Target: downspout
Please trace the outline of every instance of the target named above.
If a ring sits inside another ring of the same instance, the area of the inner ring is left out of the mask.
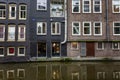
[[[65,32],[64,37],[64,41],[61,42],[61,44],[65,44],[67,41],[67,0],[65,0],[65,5],[64,3],[65,7]]]
[[[110,34],[109,36],[109,30],[108,17],[108,0],[106,0],[106,38],[109,43]]]

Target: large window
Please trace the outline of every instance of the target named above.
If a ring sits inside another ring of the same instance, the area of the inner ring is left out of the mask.
[[[72,25],[72,35],[80,35],[80,23],[78,22],[73,22]]]
[[[0,25],[0,41],[4,41],[5,35],[5,25]]]
[[[21,4],[19,7],[19,19],[25,20],[27,17],[27,5]]]
[[[120,22],[113,22],[113,35],[120,35]]]
[[[37,25],[37,35],[46,35],[47,29],[47,23],[45,22],[38,22]]]
[[[102,4],[101,0],[93,0],[93,12],[96,13],[101,13],[102,11]]]
[[[91,35],[91,22],[83,22],[83,35]]]
[[[94,22],[94,35],[102,35],[102,23],[100,22]]]
[[[113,13],[120,13],[120,0],[112,0],[112,7]]]
[[[8,28],[8,41],[15,41],[15,25],[9,25]]]
[[[0,56],[4,56],[4,48],[2,47],[0,47]]]
[[[64,15],[64,0],[51,0],[51,7],[50,5],[51,11],[50,10],[51,17],[63,17]]]
[[[19,25],[18,30],[18,41],[25,41],[26,29],[25,25]]]
[[[83,13],[91,13],[91,0],[83,0]]]
[[[9,19],[16,19],[16,4],[9,4]]]
[[[5,19],[6,17],[6,5],[4,4],[0,4],[0,19]]]
[[[8,47],[7,50],[7,55],[10,55],[11,56],[15,55],[15,48],[13,47]]]
[[[18,50],[18,56],[25,56],[25,47],[19,47]]]
[[[113,42],[112,45],[112,49],[119,49],[119,42]]]
[[[37,10],[47,10],[47,0],[37,0]]]
[[[80,11],[80,0],[72,0],[72,13],[79,13]]]
[[[52,22],[51,25],[51,31],[52,35],[60,35],[61,31],[61,23],[59,22]]]

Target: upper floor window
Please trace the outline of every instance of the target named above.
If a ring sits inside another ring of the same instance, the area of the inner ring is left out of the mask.
[[[112,9],[113,13],[120,13],[120,0],[112,0]]]
[[[25,20],[27,17],[27,5],[23,5],[23,4],[19,6],[19,19]]]
[[[9,4],[9,19],[16,19],[16,4]]]
[[[94,22],[94,35],[102,35],[102,23],[100,22]]]
[[[72,0],[72,13],[80,13],[80,0]]]
[[[5,19],[6,17],[6,5],[4,4],[0,4],[0,19]]]
[[[52,35],[60,35],[61,27],[61,23],[57,22],[52,22],[51,25],[51,31]]]
[[[73,22],[72,25],[72,35],[80,35],[80,23],[78,22]]]
[[[120,35],[120,22],[114,22],[113,25],[113,35]]]
[[[91,13],[91,0],[83,0],[83,13]]]
[[[47,0],[37,0],[37,10],[47,10]]]
[[[37,35],[46,35],[47,29],[47,23],[45,22],[38,22],[37,25]]]
[[[93,12],[96,13],[101,13],[102,11],[102,4],[101,0],[93,0]]]
[[[51,17],[64,17],[64,0],[51,0],[50,11]]]
[[[0,25],[0,41],[4,41],[5,35],[5,25]]]
[[[18,30],[18,40],[20,41],[24,41],[25,39],[26,32],[25,28],[26,30],[25,25],[19,25]]]
[[[15,25],[9,25],[8,28],[8,41],[15,41]]]
[[[83,35],[91,35],[91,22],[83,22]]]

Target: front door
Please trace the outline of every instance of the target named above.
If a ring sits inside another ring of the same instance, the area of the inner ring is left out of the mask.
[[[44,42],[39,42],[38,45],[38,51],[37,49],[38,53],[37,56],[40,57],[46,57],[46,43]]]
[[[52,45],[52,57],[59,57],[60,55],[60,43],[56,42],[53,42]]]
[[[87,56],[95,56],[95,46],[93,42],[87,42],[86,45],[87,50],[86,48],[87,52],[86,50],[87,53]]]

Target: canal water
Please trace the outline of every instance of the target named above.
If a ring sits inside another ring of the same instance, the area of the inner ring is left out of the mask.
[[[120,62],[71,62],[67,63],[55,62],[41,62],[37,63],[14,63],[10,64],[6,63],[4,64],[0,64],[0,80],[120,80]]]

